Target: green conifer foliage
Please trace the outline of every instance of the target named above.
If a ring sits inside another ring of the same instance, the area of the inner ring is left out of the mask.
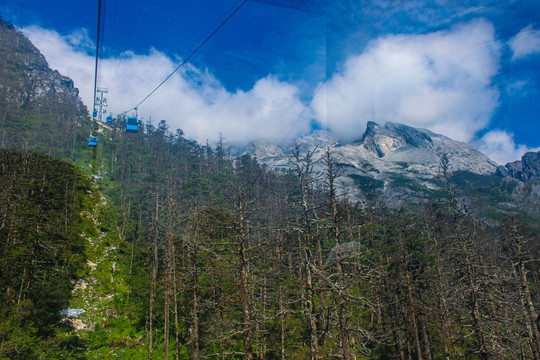
[[[0,357],[15,359],[33,359],[43,353],[75,346],[69,338],[56,338],[56,333],[61,323],[61,310],[68,306],[74,281],[84,272],[85,264],[83,231],[92,231],[83,215],[91,203],[88,194],[91,190],[88,179],[68,164],[40,155],[1,150],[0,155],[0,288]]]

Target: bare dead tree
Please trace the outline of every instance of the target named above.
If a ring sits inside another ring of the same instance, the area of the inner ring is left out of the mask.
[[[290,161],[293,166],[301,190],[300,204],[302,215],[301,221],[298,228],[298,237],[304,265],[304,283],[305,299],[304,304],[305,312],[308,322],[308,327],[310,343],[310,359],[315,360],[319,358],[319,343],[318,339],[316,315],[313,270],[312,268],[313,258],[311,250],[311,234],[313,226],[313,209],[309,202],[309,194],[314,181],[313,174],[314,159],[313,158],[316,149],[309,150],[302,156],[300,149],[300,145],[296,144],[292,150],[292,155]]]

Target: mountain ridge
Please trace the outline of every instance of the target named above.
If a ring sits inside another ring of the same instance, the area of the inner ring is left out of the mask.
[[[498,165],[484,154],[468,145],[424,129],[416,128],[403,124],[387,122],[383,126],[371,121],[367,123],[365,134],[360,139],[349,143],[342,143],[330,132],[323,130],[317,130],[310,134],[296,140],[296,144],[302,152],[313,151],[315,161],[321,159],[326,149],[330,150],[335,161],[341,169],[342,174],[339,178],[341,190],[354,200],[361,200],[365,197],[358,187],[358,180],[370,178],[374,180],[380,190],[394,189],[393,193],[400,193],[394,190],[404,182],[413,182],[413,187],[425,191],[435,190],[441,187],[437,180],[440,176],[440,158],[444,155],[450,159],[452,172],[464,171],[480,175],[491,175],[496,173]],[[255,156],[259,161],[269,166],[280,169],[286,169],[290,166],[288,158],[290,150],[268,142],[251,143],[244,151]],[[320,173],[325,172],[321,164],[317,163],[314,170]],[[403,193],[397,197],[403,199]]]

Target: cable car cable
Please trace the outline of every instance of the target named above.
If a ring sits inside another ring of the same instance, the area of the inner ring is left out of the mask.
[[[97,86],[98,78],[99,56],[100,43],[102,35],[101,29],[102,27],[102,18],[101,14],[102,4],[102,0],[98,0],[97,28],[96,53],[95,63],[94,82],[93,102],[92,119],[92,128],[88,143],[89,146],[92,147],[92,169],[93,173],[97,173],[97,145],[98,139],[96,133],[98,129],[98,125],[96,119],[96,104]]]
[[[94,81],[93,104],[93,110],[95,113],[96,109],[96,105],[97,85],[98,72],[99,58],[100,40],[101,30],[101,4],[102,0],[98,0],[98,5],[97,28],[97,40],[96,47],[95,68]]]
[[[248,0],[244,0],[217,28],[192,52],[189,56],[168,75],[159,85],[155,88],[142,100],[135,106],[129,110],[125,111],[124,114],[128,111],[136,109],[154,93],[175,73],[184,65],[188,62],[193,55],[201,48],[231,19],[240,9]]]

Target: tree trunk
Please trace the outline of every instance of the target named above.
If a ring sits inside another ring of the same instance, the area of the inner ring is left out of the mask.
[[[422,331],[423,339],[424,340],[425,352],[427,360],[432,360],[432,358],[430,344],[429,338],[427,332],[424,314],[422,313],[421,312],[419,318]]]
[[[305,265],[306,277],[306,285],[305,283],[306,291],[306,306],[309,327],[310,347],[310,359],[314,360],[318,359],[318,340],[317,331],[316,316],[314,304],[314,293],[312,275],[312,270],[310,264],[310,252],[306,247],[304,250]]]
[[[191,334],[191,345],[192,349],[191,354],[191,358],[195,360],[199,359],[199,317],[198,310],[199,312],[198,295],[198,277],[197,254],[197,234],[196,232],[192,250],[192,310],[191,319],[192,325],[190,330]]]
[[[166,258],[167,262],[166,266],[165,283],[164,306],[164,339],[165,343],[164,356],[164,360],[167,360],[169,356],[170,330],[170,304],[172,293],[172,282],[173,272],[175,272],[174,263],[174,241],[172,229],[173,219],[173,204],[171,184],[171,179],[169,178],[167,193],[168,197],[167,206],[167,249]]]
[[[174,312],[175,334],[175,360],[179,360],[180,351],[179,332],[178,309],[178,299],[177,294],[178,290],[177,287],[176,264],[176,256],[173,256],[173,270],[174,268],[173,277],[173,290]],[[175,253],[174,248],[172,253]]]
[[[417,322],[417,317],[415,309],[413,296],[412,291],[412,287],[410,277],[408,270],[406,270],[406,281],[408,301],[409,303],[410,319],[413,327],[413,331],[414,339],[417,355],[418,360],[423,360],[423,354],[421,346],[419,332],[419,328]]]
[[[252,360],[252,338],[251,319],[249,299],[248,279],[246,255],[246,240],[242,229],[240,236],[240,283],[240,291],[242,304],[243,324],[243,337],[244,359],[247,360]],[[243,229],[243,219],[241,216],[240,223],[241,228]]]
[[[280,285],[279,292],[279,307],[280,329],[280,356],[282,360],[286,359],[285,344],[285,313],[283,294],[283,289]]]
[[[154,234],[152,242],[152,250],[153,258],[151,264],[150,292],[149,308],[148,331],[148,359],[150,360],[152,356],[153,348],[153,312],[155,297],[155,291],[157,279],[158,265],[158,246],[157,242],[158,238],[158,221],[159,199],[157,191],[156,193],[156,200],[154,220]]]

